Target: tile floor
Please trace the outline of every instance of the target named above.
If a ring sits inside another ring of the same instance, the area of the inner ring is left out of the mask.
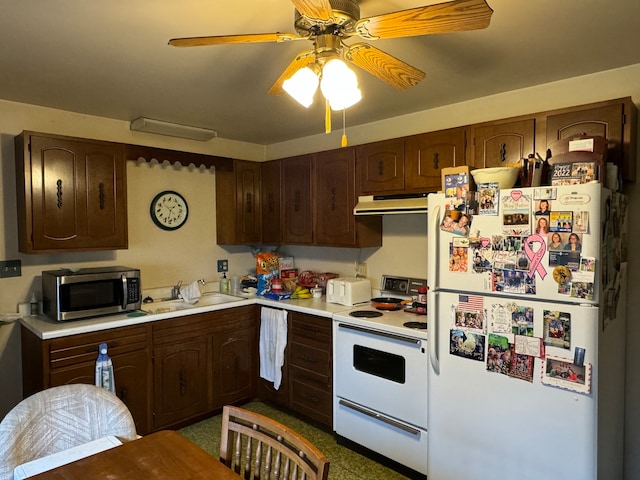
[[[252,402],[242,406],[243,408],[260,413],[276,420],[288,426],[306,438],[323,452],[330,459],[329,480],[403,480],[408,478],[343,446],[337,444],[335,439],[331,434],[306,423],[295,417],[291,416],[261,402]],[[180,430],[181,433],[208,452],[217,457],[219,453],[221,421],[221,414]]]

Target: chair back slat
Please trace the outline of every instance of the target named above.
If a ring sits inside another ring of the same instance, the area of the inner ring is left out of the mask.
[[[242,471],[244,480],[272,479],[285,480],[327,480],[330,461],[313,445],[304,438],[281,423],[250,411],[232,406],[224,406],[223,413],[220,455],[221,461],[238,473]],[[244,448],[244,455],[240,454]]]

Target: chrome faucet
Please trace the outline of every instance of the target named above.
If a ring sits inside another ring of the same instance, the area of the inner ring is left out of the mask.
[[[180,295],[180,290],[183,283],[181,279],[176,285],[171,288],[171,299],[177,299],[181,298]]]

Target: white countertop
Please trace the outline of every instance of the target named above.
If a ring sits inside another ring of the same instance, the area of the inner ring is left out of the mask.
[[[43,315],[35,316],[26,316],[20,319],[20,323],[40,338],[46,340],[84,333],[89,333],[109,329],[140,324],[177,317],[255,304],[315,315],[331,320],[333,313],[354,309],[352,307],[325,302],[325,296],[319,299],[292,299],[280,301],[272,300],[261,297],[243,298],[239,296],[237,301],[200,307],[195,306],[189,309],[153,314],[147,313],[140,310],[131,312],[87,319],[62,322],[56,322]]]

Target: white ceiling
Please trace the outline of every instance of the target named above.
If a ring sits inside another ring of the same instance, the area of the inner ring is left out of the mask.
[[[284,43],[246,44],[185,48],[168,47],[167,41],[173,37],[282,32],[293,32],[293,5],[287,0],[120,0],[98,1],[76,0],[2,0],[0,9],[0,98],[127,121],[143,117],[213,129],[221,137],[260,144],[270,144],[324,132],[323,102],[316,102],[308,111],[287,96],[269,96],[265,92],[299,51],[312,47],[306,40]],[[426,72],[426,78],[416,86],[401,92],[356,68],[364,99],[347,111],[347,125],[357,125],[510,90],[640,63],[640,0],[487,0],[494,12],[488,29],[372,42],[375,46]],[[360,0],[361,18],[439,2],[432,0]],[[334,113],[334,124],[341,124],[341,114]]]

